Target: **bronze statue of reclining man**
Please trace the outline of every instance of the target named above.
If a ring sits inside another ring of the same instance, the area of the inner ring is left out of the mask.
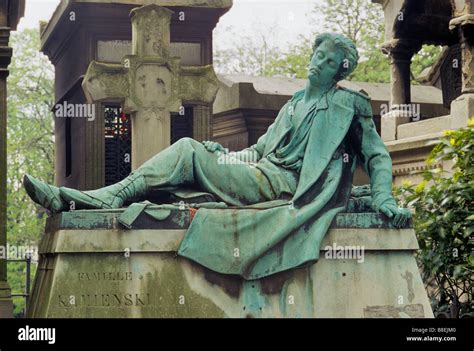
[[[183,187],[191,185],[214,195],[226,204],[240,207],[282,199],[289,199],[296,212],[288,214],[279,207],[262,220],[276,221],[287,217],[293,223],[273,222],[281,233],[280,241],[299,228],[320,232],[317,237],[323,237],[335,215],[344,209],[349,198],[353,174],[358,162],[362,164],[370,177],[371,185],[372,209],[391,218],[395,226],[403,226],[411,216],[409,211],[398,207],[392,195],[392,166],[389,154],[374,126],[369,98],[361,93],[338,87],[337,82],[347,77],[355,69],[358,59],[357,49],[352,41],[340,34],[324,33],[316,37],[313,54],[310,61],[307,84],[304,90],[299,91],[283,106],[274,122],[256,144],[239,152],[228,154],[219,143],[208,141],[201,143],[189,138],[183,138],[147,161],[119,183],[92,191],[83,191],[46,184],[28,175],[24,178],[24,184],[31,199],[55,213],[68,210],[72,200],[76,209],[108,209],[121,207],[126,203],[145,199],[150,192],[171,187]],[[253,160],[256,162],[232,162],[236,160]],[[249,228],[241,227],[238,232],[243,232]]]

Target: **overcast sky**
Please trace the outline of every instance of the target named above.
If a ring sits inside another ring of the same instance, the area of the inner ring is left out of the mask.
[[[234,6],[221,19],[214,32],[215,45],[221,48],[235,40],[225,29],[232,25],[241,35],[251,34],[258,30],[264,33],[277,26],[278,30],[272,30],[274,35],[277,39],[275,44],[283,48],[288,42],[296,39],[299,34],[308,35],[317,27],[317,23],[308,16],[315,4],[324,0],[233,0]],[[26,0],[26,6],[25,17],[21,19],[19,26],[20,30],[26,28],[38,28],[40,20],[49,20],[60,0]]]

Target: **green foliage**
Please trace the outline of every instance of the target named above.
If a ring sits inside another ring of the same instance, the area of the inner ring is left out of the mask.
[[[428,45],[424,45],[420,51],[413,57],[411,67],[412,80],[412,84],[419,84],[415,80],[426,68],[430,67],[435,64],[438,58],[442,51],[442,47],[440,46]]]
[[[318,32],[326,31],[342,33],[355,42],[358,47],[361,58],[358,66],[349,78],[349,80],[369,82],[378,82],[385,83],[390,81],[389,59],[381,53],[380,46],[383,42],[384,24],[382,7],[364,0],[329,0],[315,6],[312,14],[315,23],[319,23],[321,28],[314,28],[310,36],[300,36],[297,42],[292,44],[288,51],[275,56],[271,62],[268,72],[273,76],[283,76],[303,79],[307,78],[307,68],[312,52],[312,47],[314,38]]]
[[[381,46],[384,41],[384,31],[385,27],[383,10],[381,6],[366,0],[328,0],[316,5],[311,15],[314,23],[318,23],[318,27],[311,28],[310,34],[306,36],[300,35],[296,41],[289,44],[287,49],[283,50],[275,44],[275,34],[279,28],[275,26],[269,29],[263,30],[256,28],[252,36],[239,36],[236,30],[231,30],[236,40],[230,49],[225,50],[217,49],[214,55],[216,69],[219,73],[232,74],[245,74],[261,76],[274,76],[307,79],[307,69],[312,52],[312,46],[314,38],[318,32],[328,31],[341,33],[352,39],[357,45],[360,55],[359,65],[356,69],[347,79],[354,81],[378,83],[390,83],[390,59],[382,53]],[[433,46],[425,46],[412,58],[412,84],[419,84],[415,79],[425,68],[429,67],[435,63],[441,51],[441,47]]]
[[[256,28],[251,35],[241,36],[234,27],[231,26],[225,29],[237,40],[231,47],[224,49],[217,48],[214,53],[214,67],[218,73],[229,74],[242,74],[258,76],[272,76],[272,66],[273,58],[279,56],[280,50],[276,47],[274,38],[277,31],[272,28],[261,29]]]
[[[22,178],[25,173],[29,173],[50,183],[54,182],[54,146],[53,119],[51,111],[54,97],[53,91],[54,69],[46,57],[39,52],[39,34],[37,30],[28,29],[20,32],[13,33],[11,39],[11,45],[14,51],[8,79],[8,120],[7,133],[8,137],[7,146],[8,159],[7,180],[7,239],[9,245],[29,246],[37,245],[40,234],[44,229],[45,219],[45,213],[29,199],[22,186]],[[25,283],[25,264],[11,263],[8,266],[8,279],[14,293],[23,292]],[[15,315],[19,315],[24,307],[24,299],[15,299]]]
[[[322,15],[322,26],[324,30],[341,33],[352,40],[364,51],[368,48],[364,46],[366,38],[379,38],[381,33],[383,34],[383,12],[381,6],[365,0],[327,0],[315,6],[313,13],[315,16]]]
[[[474,119],[471,119],[470,127],[454,131],[447,131],[438,145],[434,149],[426,162],[434,168],[424,173],[424,180],[417,186],[406,184],[397,190],[398,194],[404,199],[402,204],[415,209],[414,223],[420,247],[417,258],[423,272],[425,284],[432,299],[433,308],[438,315],[456,318],[460,316],[474,313],[473,285],[474,269],[474,143]],[[442,164],[453,165],[449,170],[444,170]]]
[[[382,53],[381,49],[384,39],[384,31],[383,12],[380,6],[373,4],[369,4],[373,6],[371,6],[365,10],[371,12],[371,23],[361,29],[360,37],[356,41],[361,56],[358,66],[348,79],[354,81],[378,83],[390,83],[390,61],[388,57]]]
[[[364,0],[329,0],[315,7],[315,12],[323,15],[322,29],[342,33],[353,40],[357,45],[361,57],[358,67],[350,76],[349,80],[364,82],[381,83],[386,83],[390,82],[390,61],[388,57],[382,53],[381,46],[384,41],[384,33],[385,27],[383,10],[380,5]],[[441,51],[441,47],[437,46],[425,46],[413,57],[411,66],[412,76],[412,84],[418,84],[415,80],[418,75],[426,68],[434,64]]]
[[[299,41],[294,44],[292,44],[290,50],[286,53],[282,53],[273,56],[270,62],[268,72],[270,76],[278,76],[283,77],[304,79],[307,78],[308,70],[308,65],[310,61],[312,53],[313,40],[304,36],[300,36]]]

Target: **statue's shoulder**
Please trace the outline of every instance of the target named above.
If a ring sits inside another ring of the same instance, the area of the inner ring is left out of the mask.
[[[349,88],[338,85],[335,87],[340,91],[346,92],[346,93],[354,95],[355,98],[362,98],[362,99],[370,102],[371,100],[370,96],[363,90],[359,91],[354,90]]]
[[[356,115],[368,117],[372,117],[371,99],[369,95],[364,91],[358,91],[337,85],[337,90],[341,93],[347,96],[347,98],[351,100],[353,104],[354,112],[355,110]]]
[[[305,89],[301,89],[303,90],[300,90],[293,94],[294,95],[290,98],[289,102],[293,101],[297,99],[299,99],[303,97],[305,93]]]

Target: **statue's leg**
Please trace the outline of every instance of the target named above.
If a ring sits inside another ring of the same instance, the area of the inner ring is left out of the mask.
[[[127,201],[137,201],[145,197],[148,192],[147,182],[153,185],[151,190],[159,188],[159,184],[168,185],[179,185],[193,182],[193,175],[186,170],[191,169],[193,149],[188,138],[184,138],[157,154],[123,180],[113,185],[90,191],[81,191],[65,187],[58,188],[42,182],[26,174],[24,183],[27,191],[33,201],[54,212],[66,211],[70,208],[79,209],[101,209],[120,208]],[[193,143],[200,144],[194,140]]]
[[[105,209],[118,208],[122,207],[125,202],[130,202],[142,200],[150,192],[168,186],[176,186],[194,183],[192,169],[194,149],[192,145],[199,145],[204,149],[202,144],[189,138],[183,138],[154,156],[120,182],[100,189],[89,191],[81,191],[65,187],[59,188],[61,198],[69,204],[73,204],[75,209]]]
[[[208,152],[202,144],[190,138],[183,138],[147,161],[123,180],[113,185],[95,190],[89,191],[81,191],[64,187],[59,189],[61,198],[68,204],[73,204],[75,209],[100,208],[120,208],[125,202],[142,200],[149,192],[165,187],[176,186],[197,185],[204,190],[210,192],[229,204],[242,205],[277,199],[280,195],[281,191],[274,186],[275,180],[271,182],[259,169],[253,166],[240,164],[230,164],[218,153]]]
[[[288,177],[284,177],[282,173],[278,171],[276,166],[271,181],[264,175],[260,169],[252,165],[237,162],[233,158],[220,153],[212,153],[206,150],[202,143],[190,138],[183,138],[169,148],[154,156],[135,171],[144,175],[149,192],[165,187],[189,185],[196,185],[204,191],[211,193],[226,203],[233,205],[243,205],[279,199],[283,192],[291,193],[295,190],[297,182],[295,179],[288,181]]]
[[[65,187],[59,189],[61,198],[68,203],[70,208],[79,209],[108,209],[119,208],[123,206],[124,202],[129,201],[139,201],[146,195],[147,189],[144,177],[138,173],[134,172],[119,182],[112,185],[95,190],[87,191],[82,191]]]

